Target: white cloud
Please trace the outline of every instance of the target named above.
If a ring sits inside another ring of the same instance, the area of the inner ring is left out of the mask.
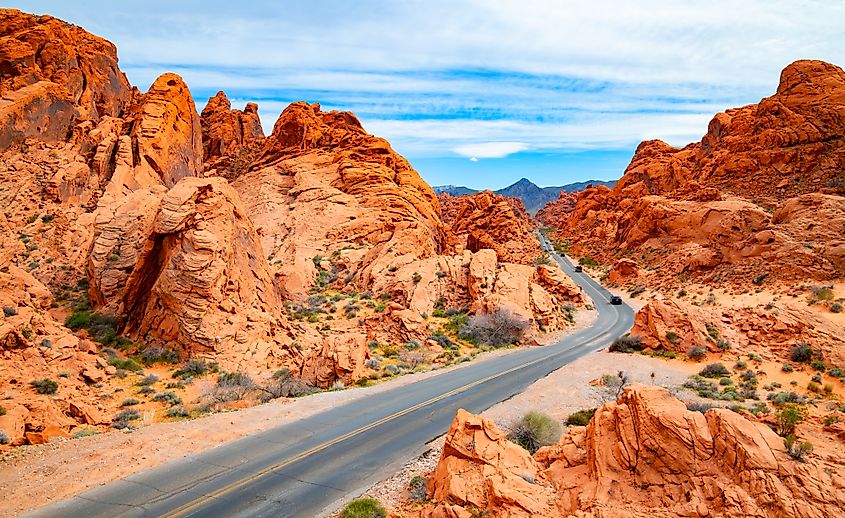
[[[478,162],[479,160],[478,158],[473,156],[468,159],[472,162]]]
[[[453,148],[454,152],[462,156],[478,159],[479,158],[502,158],[518,152],[527,150],[528,146],[520,142],[485,142],[481,143],[465,144]]]

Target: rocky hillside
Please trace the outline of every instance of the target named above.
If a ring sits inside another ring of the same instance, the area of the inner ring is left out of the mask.
[[[0,197],[6,210],[0,215],[0,299],[5,313],[0,321],[0,381],[3,397],[0,427],[14,444],[33,443],[88,427],[121,426],[141,417],[134,405],[158,419],[188,415],[232,399],[201,394],[191,401],[146,387],[145,368],[169,377],[178,369],[189,382],[213,368],[250,376],[257,382],[289,375],[302,387],[322,387],[379,378],[427,366],[469,359],[477,346],[457,335],[470,316],[504,311],[519,323],[526,343],[543,332],[571,325],[571,308],[582,302],[580,292],[556,266],[533,263],[537,250],[525,212],[507,203],[473,204],[469,227],[444,223],[439,198],[387,141],[368,134],[354,114],[322,111],[318,104],[294,103],[283,111],[269,136],[264,136],[254,103],[234,110],[223,92],[213,96],[199,115],[188,86],[177,74],[161,74],[144,94],[131,86],[118,68],[116,50],[111,43],[52,17],[0,9],[0,95]],[[178,390],[189,390],[180,382],[167,382]],[[124,402],[114,393],[131,390]]]
[[[431,500],[420,513],[407,513],[429,517],[464,517],[480,509],[498,516],[659,516],[828,516],[845,506],[844,486],[835,460],[823,455],[798,463],[788,455],[782,439],[763,423],[754,422],[731,410],[714,408],[702,413],[689,410],[663,388],[637,385],[625,389],[620,398],[599,408],[586,427],[572,427],[557,444],[539,449],[533,456],[506,438],[493,422],[460,410],[451,426],[439,462],[427,485]]]
[[[777,92],[759,103],[716,114],[702,140],[678,150],[660,141],[642,142],[621,180],[611,189],[599,185],[578,194],[574,209],[558,211],[556,216],[543,215],[545,221],[558,229],[558,238],[572,243],[575,255],[589,255],[600,262],[612,263],[624,255],[664,278],[683,274],[709,282],[731,280],[742,283],[758,278],[792,281],[803,279],[829,280],[841,277],[845,267],[845,73],[840,67],[819,61],[797,61],[783,70]]]
[[[487,248],[495,250],[500,258],[508,262],[527,264],[533,264],[541,254],[538,241],[531,233],[535,225],[534,221],[528,214],[522,202],[517,198],[509,198],[487,191],[476,194],[461,196],[452,196],[444,193],[438,195],[444,221],[458,241],[455,245],[462,250],[476,251]]]

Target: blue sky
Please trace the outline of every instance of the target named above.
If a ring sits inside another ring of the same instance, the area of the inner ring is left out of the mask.
[[[237,107],[255,100],[267,134],[281,110],[292,101],[320,102],[325,109],[353,110],[370,132],[387,138],[432,185],[461,184],[476,188],[501,188],[525,176],[542,185],[559,185],[575,181],[619,178],[639,141],[657,137],[679,146],[701,138],[714,112],[751,103],[774,93],[781,68],[798,58],[815,58],[845,65],[845,2],[780,0],[637,1],[487,0],[370,1],[182,2],[148,1],[8,2],[10,7],[58,16],[117,44],[121,67],[132,82],[144,91],[157,75],[170,70],[184,76],[201,110],[209,96],[223,89]]]

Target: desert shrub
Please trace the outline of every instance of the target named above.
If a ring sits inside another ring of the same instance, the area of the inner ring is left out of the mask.
[[[145,386],[152,385],[157,382],[161,379],[155,374],[150,374],[145,376],[140,380],[136,383],[140,386]]]
[[[120,369],[136,372],[142,371],[141,365],[132,358],[122,358],[116,356],[109,358],[108,364]]]
[[[9,435],[4,430],[0,430],[0,445],[7,445],[11,442],[10,439]]]
[[[135,398],[128,398],[124,400],[123,401],[120,406],[122,407],[133,406],[138,404],[141,402],[137,399]]]
[[[635,336],[625,335],[615,339],[609,349],[612,352],[619,352],[628,353],[636,351],[641,351],[643,348],[641,337]]]
[[[719,379],[719,384],[722,386],[729,386],[734,384],[733,380],[731,378],[727,377],[723,377]]]
[[[836,313],[841,313],[843,310],[843,304],[838,302],[832,304],[830,308],[831,312]]]
[[[769,275],[768,273],[764,273],[755,277],[752,281],[755,285],[762,285],[763,283]]]
[[[182,399],[178,395],[171,391],[166,391],[155,394],[152,399],[153,401],[162,402],[169,404],[170,406],[174,406],[182,404]]]
[[[802,404],[806,402],[805,398],[792,391],[781,391],[774,394],[769,394],[767,398],[771,402],[776,405],[781,405],[785,404],[790,403]]]
[[[422,281],[422,275],[417,272],[415,272],[412,277],[413,282],[416,284]]]
[[[665,335],[666,339],[671,343],[675,345],[677,345],[680,341],[680,339],[675,331],[667,331]]]
[[[451,349],[456,348],[456,344],[447,336],[441,333],[437,333],[429,336],[429,340],[432,340],[445,349]]]
[[[589,255],[585,255],[578,260],[579,264],[583,266],[594,267],[600,266],[599,265],[599,263]]]
[[[687,352],[687,356],[691,359],[695,360],[699,360],[705,357],[707,353],[707,349],[702,346],[692,346]]]
[[[0,416],[2,416],[6,415],[7,411],[5,407],[1,406],[0,407]]]
[[[15,307],[8,306],[4,306],[3,309],[4,316],[7,317],[15,316],[19,313]]]
[[[716,327],[711,323],[710,323],[705,324],[705,325],[708,335],[714,340],[715,340],[719,339],[720,335],[720,333],[717,327]]]
[[[813,451],[812,443],[808,441],[803,441],[799,443],[794,435],[790,434],[784,438],[784,444],[787,454],[793,459],[800,462],[803,462],[805,456]]]
[[[821,374],[819,373],[817,373],[812,376],[811,381],[818,383],[821,383],[822,379]]]
[[[796,427],[807,417],[808,413],[806,409],[793,403],[785,403],[775,414],[776,419],[777,433],[783,437],[794,434]]]
[[[828,383],[823,386],[823,390],[826,395],[829,395],[833,393],[833,389],[834,389],[833,385]]]
[[[790,355],[791,361],[797,362],[806,363],[811,361],[813,356],[813,350],[811,346],[805,343],[800,343],[793,346]]]
[[[539,412],[532,411],[527,413],[516,423],[512,426],[508,435],[508,439],[524,448],[533,454],[541,447],[555,444],[559,440],[562,430],[560,424],[550,416]]]
[[[412,341],[407,342],[404,347],[405,349],[410,351],[415,350],[420,348],[422,346],[417,342],[412,340]]]
[[[813,369],[817,371],[824,372],[827,368],[825,364],[822,360],[811,360],[810,365]]]
[[[292,375],[290,369],[281,369],[276,371],[268,382],[258,388],[264,392],[264,399],[274,399],[282,397],[299,397],[313,393],[316,389],[306,382]]]
[[[202,360],[196,359],[191,359],[181,365],[173,374],[173,377],[184,379],[191,377],[196,377],[204,375],[210,372],[217,372],[217,366],[215,362],[208,363]]]
[[[138,410],[132,409],[125,409],[114,416],[113,420],[112,427],[118,429],[127,428],[130,421],[138,420],[141,418],[141,414]]]
[[[388,515],[385,509],[377,499],[367,497],[356,499],[352,501],[344,507],[340,514],[340,518],[384,518]]]
[[[506,308],[499,308],[489,313],[472,316],[465,325],[461,327],[458,333],[461,338],[496,347],[517,343],[521,340],[529,326],[528,322]]]
[[[837,423],[841,420],[840,419],[837,415],[830,414],[832,415],[827,416],[823,421],[823,425],[825,426],[829,426],[833,424]]]
[[[741,370],[746,369],[747,367],[747,363],[743,361],[737,361],[734,365],[734,369]]]
[[[43,379],[35,380],[30,383],[33,388],[40,394],[55,394],[58,389],[58,384],[56,381],[46,378]]]
[[[593,408],[591,409],[583,409],[569,415],[566,420],[566,425],[571,426],[586,426],[589,422],[595,413],[597,409]]]
[[[812,288],[811,292],[814,297],[819,300],[828,301],[833,300],[833,291],[830,287],[824,286],[817,286]]]
[[[138,394],[144,395],[151,394],[155,392],[155,389],[150,386],[143,386],[138,392]]]
[[[364,367],[374,370],[380,370],[381,366],[381,361],[375,358],[371,358],[367,360],[366,360],[364,365],[366,366]]]
[[[727,340],[720,338],[716,341],[716,343],[718,348],[722,351],[726,351],[730,349],[731,348],[731,344]]]
[[[100,433],[95,430],[91,429],[77,429],[71,434],[73,439],[77,439],[90,436],[96,435]]]
[[[815,382],[812,381],[808,383],[807,388],[808,391],[816,393],[820,392],[821,388],[819,384]]]
[[[168,389],[183,389],[185,388],[185,384],[183,382],[179,381],[177,382],[169,382],[165,384],[165,388]]]
[[[795,371],[792,365],[788,364],[784,364],[781,369],[783,372],[787,372],[787,373]]]
[[[714,405],[707,402],[703,402],[691,401],[686,404],[687,411],[694,411],[702,413],[706,413],[709,409],[714,407]]]
[[[431,359],[429,354],[424,351],[418,350],[402,350],[398,356],[399,360],[403,367],[415,369],[421,365],[428,363]]]
[[[251,378],[246,373],[240,372],[220,372],[215,386],[206,391],[204,395],[212,399],[213,401],[222,402],[234,401],[243,399],[249,392],[259,388]]]
[[[409,480],[409,491],[411,499],[420,502],[425,501],[427,497],[427,480],[424,476],[416,475]]]
[[[175,363],[179,361],[179,353],[174,350],[156,346],[145,348],[141,353],[140,358],[141,362],[146,365],[151,365],[157,363]]]
[[[834,377],[841,378],[845,377],[845,370],[842,369],[838,367],[833,367],[828,370],[829,375]]]
[[[168,409],[166,414],[168,418],[169,417],[177,418],[182,417],[188,417],[191,413],[181,405],[179,406],[175,406]]]
[[[400,373],[400,369],[398,366],[394,365],[387,365],[384,369],[384,373],[387,375],[392,376],[396,375]]]
[[[699,376],[693,376],[682,385],[682,386],[695,392],[700,397],[714,399],[719,396],[716,385]]]
[[[704,367],[699,373],[700,376],[708,378],[721,378],[725,376],[730,376],[730,371],[721,363],[711,363]]]

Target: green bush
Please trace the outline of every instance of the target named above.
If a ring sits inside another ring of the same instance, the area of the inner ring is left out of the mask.
[[[637,336],[624,335],[615,339],[608,350],[611,352],[619,352],[628,353],[636,351],[641,351],[643,348],[641,337]]]
[[[532,411],[524,415],[512,428],[508,435],[508,439],[524,448],[533,454],[541,447],[555,444],[559,440],[562,430],[561,425],[555,420],[549,416],[540,412]]]
[[[46,378],[38,380],[31,381],[31,384],[39,394],[55,394],[58,389],[58,384],[56,381]]]
[[[680,341],[680,340],[676,332],[672,331],[668,331],[665,335],[666,339],[671,343],[675,345],[677,345]]]
[[[140,364],[131,358],[122,358],[115,356],[109,359],[108,364],[117,368],[134,372],[141,372],[142,368]]]
[[[686,408],[690,411],[694,411],[702,413],[706,413],[710,409],[714,407],[714,405],[710,403],[706,402],[699,402],[691,401],[686,404]]]
[[[843,305],[842,303],[836,302],[831,305],[830,309],[832,313],[841,313],[843,310]]]
[[[791,434],[784,438],[784,445],[788,455],[796,461],[803,462],[805,455],[811,453],[813,449],[812,443],[805,441],[799,443],[794,435]]]
[[[730,376],[730,371],[721,363],[711,363],[706,366],[700,371],[699,375],[703,377],[710,378],[721,378],[725,376]]]
[[[804,343],[800,343],[795,345],[792,349],[790,354],[791,360],[795,362],[806,363],[811,361],[813,357],[813,350],[810,345]]]
[[[4,306],[3,309],[4,316],[7,317],[15,316],[19,313],[15,307],[8,306]]]
[[[416,475],[409,481],[409,492],[411,499],[420,502],[427,500],[427,481],[426,477],[420,475]]]
[[[386,518],[387,512],[378,500],[369,497],[356,499],[352,501],[344,507],[340,514],[340,518]]]
[[[190,412],[182,406],[176,406],[167,410],[166,416],[175,418],[182,417],[188,417],[190,414]]]
[[[587,426],[587,425],[595,413],[597,409],[593,408],[591,409],[583,409],[571,414],[567,417],[566,424],[569,426]]]
[[[186,379],[190,377],[196,377],[204,375],[210,372],[217,372],[217,367],[216,363],[206,363],[205,361],[197,359],[190,359],[181,366],[173,373],[173,377],[177,378]]]
[[[702,346],[693,346],[688,350],[687,355],[690,359],[699,360],[705,357],[707,353],[707,349]]]
[[[776,412],[776,416],[777,433],[784,437],[794,434],[796,427],[807,417],[808,413],[806,409],[793,403],[784,403],[780,409]]]
[[[825,364],[822,360],[813,360],[810,362],[810,366],[815,370],[820,372],[824,372],[827,368]]]
[[[791,372],[795,371],[794,370],[793,366],[789,364],[784,364],[781,370],[788,373]]]
[[[2,416],[6,415],[7,411],[4,406],[0,406],[0,416]]]
[[[121,403],[121,407],[133,406],[139,404],[140,402],[138,399],[134,398],[127,398]]]

